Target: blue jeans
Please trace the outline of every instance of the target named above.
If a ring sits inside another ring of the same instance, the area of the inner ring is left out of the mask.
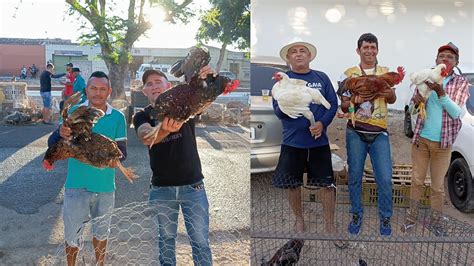
[[[110,226],[109,226],[111,217],[109,213],[113,210],[115,198],[114,192],[101,192],[99,193],[87,191],[86,189],[65,188],[63,209],[64,231],[65,240],[68,245],[74,247],[81,247],[83,242],[82,233],[83,235],[84,224],[88,222],[92,219],[97,219],[92,224],[92,233],[95,238],[99,240],[106,240],[109,234]]]
[[[178,218],[180,206],[183,214],[186,228],[192,249],[193,260],[196,265],[212,265],[212,255],[209,242],[209,205],[203,182],[201,181],[193,185],[161,187],[152,185],[149,197],[150,204],[155,205],[157,213],[159,232],[159,260],[161,265],[176,265],[175,240],[177,236]]]
[[[364,142],[354,129],[347,128],[346,133],[346,145],[349,170],[348,169],[349,179],[349,191],[351,203],[351,213],[363,215],[363,209],[361,200],[362,186],[362,179],[364,168],[365,160],[368,152],[370,156],[377,186],[379,218],[391,217],[393,212],[392,195],[392,166],[390,144],[388,135],[382,133],[371,143]]]

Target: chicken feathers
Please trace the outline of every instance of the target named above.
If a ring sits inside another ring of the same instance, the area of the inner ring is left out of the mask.
[[[180,60],[173,64],[170,70],[171,74],[178,78],[184,75],[185,76],[185,80],[188,84],[191,80],[191,78],[198,74],[199,70],[203,67],[209,64],[211,58],[208,49],[204,47],[199,48],[197,47],[192,47],[185,58]]]
[[[72,132],[70,140],[62,138],[47,150],[43,159],[43,166],[47,171],[54,169],[53,164],[57,161],[69,158],[73,158],[90,165],[100,168],[109,167],[113,168],[117,166],[131,183],[137,177],[131,168],[124,167],[119,160],[123,155],[116,142],[100,134],[92,133],[92,128],[105,113],[101,110],[93,107],[81,106],[76,109],[68,117],[68,112],[71,107],[79,102],[82,96],[80,92],[77,92],[66,101],[62,113],[63,121],[63,125],[70,128]]]
[[[150,147],[151,148],[157,137],[163,121],[164,117],[168,117],[181,123],[185,123],[190,117],[200,113],[221,94],[226,94],[236,89],[239,84],[238,80],[231,81],[229,78],[222,76],[215,76],[209,73],[205,79],[201,79],[199,76],[200,69],[208,64],[211,58],[207,49],[194,47],[190,51],[187,57],[178,61],[172,68],[171,73],[177,77],[186,75],[187,83],[177,85],[164,92],[157,97],[150,113],[151,118],[157,121],[155,125],[145,138],[153,137]]]
[[[278,103],[280,110],[291,118],[295,119],[299,117],[303,116],[310,121],[311,126],[314,126],[316,122],[314,116],[309,107],[311,103],[323,105],[327,110],[332,106],[324,97],[319,90],[310,88],[306,86],[307,82],[303,80],[289,78],[289,76],[282,72],[275,72],[272,79],[277,80],[272,89],[272,96]],[[313,136],[316,138],[319,136]]]
[[[387,89],[389,89],[398,84],[401,83],[405,75],[405,71],[403,67],[399,66],[396,72],[388,72],[384,74],[380,75],[365,75],[357,77],[348,78],[342,82],[343,92],[348,91],[352,94],[351,98],[349,112],[351,116],[351,120],[354,127],[355,127],[355,97],[360,96],[367,101],[373,100],[380,97],[380,93]]]
[[[269,261],[262,263],[261,266],[285,265],[293,265],[297,264],[300,258],[300,254],[302,249],[304,245],[304,241],[299,239],[291,239],[280,248]]]
[[[411,85],[409,86],[415,85],[418,92],[426,101],[433,91],[427,86],[426,81],[433,82],[442,85],[445,77],[449,75],[451,68],[450,64],[446,63],[442,63],[431,69],[424,69],[417,72],[414,72],[410,74]],[[419,115],[424,119],[427,115],[426,112],[425,103],[421,102],[418,106]]]

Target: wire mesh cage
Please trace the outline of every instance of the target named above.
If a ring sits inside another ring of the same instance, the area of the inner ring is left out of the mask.
[[[160,265],[160,252],[162,256],[161,264],[167,264],[190,265],[194,262],[198,265],[225,264],[248,264],[250,242],[249,237],[248,222],[241,221],[242,228],[228,228],[225,224],[210,217],[208,239],[201,239],[196,235],[197,231],[206,231],[206,218],[200,215],[205,211],[202,207],[194,202],[186,202],[187,209],[183,219],[183,213],[179,211],[178,223],[172,217],[178,215],[177,211],[169,206],[179,203],[175,201],[155,201],[151,204],[147,202],[132,203],[123,207],[114,209],[111,213],[85,222],[80,229],[84,234],[78,234],[80,248],[77,257],[77,265],[96,265],[96,251],[92,242],[93,237],[98,237],[92,232],[94,227],[104,226],[108,228],[107,241],[105,252],[105,265]],[[65,244],[58,246],[56,255],[48,258],[44,265],[66,265]],[[170,242],[166,237],[160,238],[165,234],[176,240]],[[189,223],[188,217],[195,217],[194,223]],[[206,246],[210,247],[210,251],[206,250]],[[191,238],[194,242],[190,243]]]
[[[348,233],[348,226],[352,219],[350,200],[347,186],[339,185],[337,189],[329,188],[302,187],[298,192],[302,215],[304,223],[297,219],[292,207],[296,201],[289,202],[289,189],[273,188],[271,179],[267,176],[253,176],[251,186],[251,265],[421,265],[469,265],[474,261],[473,248],[474,239],[472,227],[442,213],[437,212],[418,203],[409,202],[410,208],[393,206],[393,213],[390,222],[392,232],[390,236],[381,235],[381,224],[383,220],[377,206],[364,204],[361,229],[357,235]],[[407,221],[413,221],[407,227]]]

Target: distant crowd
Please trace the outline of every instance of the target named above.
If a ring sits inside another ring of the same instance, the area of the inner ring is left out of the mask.
[[[27,79],[28,77],[32,79],[36,79],[38,74],[39,70],[35,64],[34,63],[29,67],[27,68],[24,64],[20,71],[20,79]]]

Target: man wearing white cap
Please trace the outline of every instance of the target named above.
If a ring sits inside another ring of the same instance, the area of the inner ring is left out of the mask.
[[[316,122],[315,126],[310,126],[310,121],[303,117],[295,119],[289,117],[280,110],[277,101],[273,100],[274,112],[281,121],[283,128],[283,139],[279,161],[273,179],[273,186],[288,189],[290,205],[296,217],[295,229],[299,234],[305,230],[302,209],[300,188],[303,183],[303,175],[306,171],[308,178],[307,185],[321,187],[325,225],[326,232],[335,232],[334,220],[335,190],[329,142],[326,133],[327,128],[335,116],[338,104],[336,95],[329,77],[323,72],[310,69],[309,63],[316,57],[317,51],[315,46],[306,42],[293,42],[283,47],[280,51],[280,57],[290,65],[291,69],[287,73],[290,78],[305,80],[307,87],[318,90],[331,105],[329,110],[323,106],[315,104],[310,104],[310,109],[314,115]],[[313,136],[319,136],[316,140]]]

